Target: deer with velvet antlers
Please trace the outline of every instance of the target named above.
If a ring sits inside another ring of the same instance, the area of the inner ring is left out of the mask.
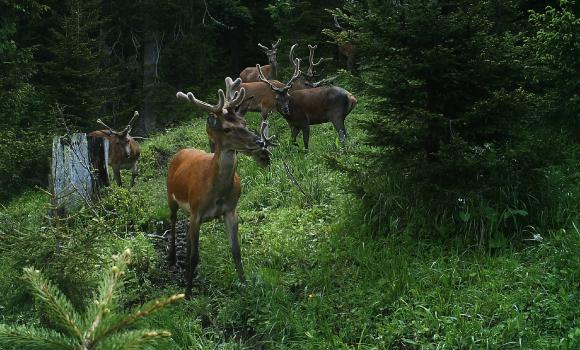
[[[269,48],[259,43],[258,45],[266,54],[268,58],[269,64],[262,67],[265,75],[268,79],[277,79],[278,75],[277,50],[280,43],[281,39],[278,39],[277,42],[272,44],[272,48]],[[259,80],[257,71],[255,67],[247,67],[239,75],[243,82],[258,82]]]
[[[108,164],[112,167],[115,181],[118,186],[122,186],[120,171],[122,169],[131,169],[132,173],[131,183],[131,187],[134,186],[135,180],[137,176],[137,162],[140,156],[140,149],[139,145],[129,134],[139,114],[136,110],[133,117],[125,128],[119,132],[114,130],[99,119],[96,122],[106,128],[105,130],[94,131],[88,134],[89,136],[100,137],[104,138],[109,141]]]
[[[314,59],[314,55],[317,45],[308,45],[309,51],[309,67],[305,73],[301,71],[300,77],[296,80],[291,89],[291,91],[298,90],[313,88],[322,86],[330,84],[337,76],[333,77],[316,81],[316,78],[320,75],[316,68],[318,66],[323,62],[332,59],[328,58],[320,58],[315,64]],[[295,49],[299,44],[295,44],[291,47],[289,56],[290,62],[294,64],[296,61],[294,54]]]
[[[345,126],[345,120],[347,116],[357,104],[356,98],[349,92],[339,87],[333,86],[326,86],[292,91],[290,89],[292,81],[297,78],[296,73],[285,88],[280,88],[264,77],[260,65],[257,65],[260,80],[269,85],[271,89],[276,95],[276,102],[278,111],[288,123],[291,129],[291,138],[293,143],[296,144],[296,138],[299,132],[302,130],[304,146],[308,151],[309,141],[310,125],[320,124],[328,122],[332,123],[336,130],[341,143],[345,142],[347,136],[347,132]],[[296,70],[300,76],[300,59],[296,58],[293,62]]]
[[[246,92],[247,95],[252,97],[251,99],[247,99],[243,107],[244,111],[261,112],[262,120],[266,120],[269,114],[277,108],[277,95],[274,91],[284,92],[291,88],[294,81],[300,77],[300,70],[295,66],[294,74],[290,80],[285,84],[277,80],[268,80],[267,84],[263,81],[242,83],[233,86],[231,91],[238,91],[243,88]],[[270,87],[274,85],[274,89]]]
[[[260,136],[247,129],[240,107],[243,103],[246,93],[245,89],[234,92],[232,88],[240,84],[239,78],[234,82],[229,76],[226,80],[226,93],[218,89],[219,102],[215,105],[198,100],[190,91],[186,94],[178,92],[177,97],[193,103],[197,107],[209,113],[205,130],[213,144],[214,152],[209,153],[193,148],[181,150],[170,161],[167,179],[167,194],[171,217],[171,224],[168,261],[173,265],[176,259],[175,236],[175,227],[178,209],[181,208],[190,214],[187,242],[186,295],[191,295],[193,280],[199,260],[199,237],[201,224],[223,216],[229,238],[229,242],[235,266],[240,282],[245,282],[238,239],[238,219],[236,208],[241,192],[240,178],[236,171],[237,158],[236,154],[238,151],[252,155],[258,152],[268,152],[267,148],[273,143],[267,132],[267,121],[262,122]],[[266,165],[269,159],[260,165]]]

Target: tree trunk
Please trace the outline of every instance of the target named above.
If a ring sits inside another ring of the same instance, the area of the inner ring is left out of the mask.
[[[144,41],[143,45],[144,49],[143,64],[143,87],[144,99],[143,99],[140,111],[140,117],[136,134],[147,135],[154,131],[156,127],[157,108],[156,107],[155,96],[157,73],[158,54],[160,54],[158,44],[153,30],[146,28],[144,36]]]
[[[88,137],[83,133],[78,133],[70,136],[54,137],[53,142],[51,176],[51,192],[54,196],[51,200],[53,216],[61,216],[83,205],[89,205],[99,193],[99,187],[109,184],[107,167],[108,149],[108,143],[104,138]]]

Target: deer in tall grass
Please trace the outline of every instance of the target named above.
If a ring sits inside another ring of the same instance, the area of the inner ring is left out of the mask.
[[[278,78],[278,70],[277,55],[278,47],[280,43],[281,39],[278,39],[276,43],[272,44],[272,48],[269,48],[259,43],[258,45],[266,54],[268,58],[269,64],[263,67],[263,71],[266,77],[270,79],[274,80]],[[239,75],[243,82],[259,82],[258,73],[255,67],[246,67]]]
[[[120,171],[123,169],[130,169],[132,173],[131,183],[131,187],[135,185],[135,180],[138,174],[137,163],[140,156],[140,145],[129,134],[139,114],[136,110],[132,118],[124,129],[119,132],[114,130],[106,124],[100,119],[96,120],[98,124],[102,125],[106,129],[90,132],[88,136],[101,137],[109,141],[108,163],[112,167],[115,181],[118,186],[122,186],[122,183]]]
[[[167,192],[171,223],[168,260],[173,265],[176,259],[175,236],[175,227],[178,209],[181,208],[190,214],[187,241],[186,295],[191,295],[193,280],[199,260],[199,238],[201,224],[223,216],[235,267],[241,284],[245,281],[238,238],[238,219],[236,208],[241,192],[240,178],[236,171],[237,158],[236,153],[239,151],[251,154],[268,148],[273,143],[267,133],[267,121],[262,122],[260,135],[257,135],[248,129],[239,109],[244,100],[246,93],[245,88],[233,93],[232,88],[240,83],[239,78],[234,82],[229,76],[226,80],[226,94],[220,88],[218,92],[219,100],[214,106],[198,99],[190,92],[186,94],[178,91],[177,98],[189,101],[195,106],[209,113],[205,130],[214,145],[214,153],[207,153],[198,149],[190,148],[179,151],[170,161],[167,179]]]

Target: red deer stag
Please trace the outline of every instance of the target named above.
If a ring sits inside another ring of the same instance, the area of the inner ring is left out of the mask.
[[[169,248],[169,263],[174,264],[176,259],[175,240],[175,225],[179,206],[189,213],[189,225],[187,242],[186,295],[191,295],[193,279],[199,260],[199,237],[201,223],[219,218],[223,215],[235,266],[240,282],[245,282],[238,239],[238,220],[236,208],[241,192],[240,178],[236,171],[236,151],[251,153],[266,149],[273,142],[266,136],[267,128],[264,121],[260,137],[248,130],[244,119],[237,108],[243,102],[246,92],[241,88],[239,92],[231,93],[232,85],[236,84],[228,77],[226,81],[226,94],[218,89],[219,101],[215,106],[197,99],[190,91],[186,94],[178,92],[177,97],[188,101],[209,113],[206,128],[209,137],[214,143],[214,153],[209,153],[193,148],[181,150],[170,161],[167,179],[167,188],[168,202],[171,214],[171,226]]]
[[[278,39],[276,43],[272,44],[272,48],[271,49],[259,43],[258,45],[266,54],[268,58],[269,64],[264,66],[263,69],[265,76],[269,79],[273,80],[277,79],[278,67],[277,58],[277,54],[278,46],[281,40],[282,39]],[[255,67],[247,67],[239,75],[243,82],[259,82],[258,73]]]
[[[115,131],[99,119],[96,122],[106,128],[106,130],[102,130],[94,131],[88,134],[90,136],[106,138],[109,142],[108,164],[112,167],[115,181],[118,186],[122,186],[120,171],[122,169],[131,169],[132,173],[131,183],[131,187],[134,186],[136,175],[137,177],[137,161],[140,156],[140,149],[139,145],[129,134],[135,121],[140,114],[135,110],[133,117],[125,128],[120,132]]]
[[[267,84],[262,81],[237,84],[232,85],[232,93],[241,89],[245,89],[246,95],[251,97],[244,102],[243,107],[244,112],[247,111],[260,112],[261,114],[262,120],[266,120],[271,111],[276,110],[277,106],[276,98],[277,94],[272,90],[275,89],[282,92],[290,88],[295,80],[300,76],[300,71],[295,67],[294,75],[287,84],[285,84],[277,80],[269,80]],[[274,88],[269,87],[274,85]]]
[[[261,72],[261,67],[257,65],[261,80],[270,85],[272,91],[276,93],[277,108],[289,125],[291,129],[291,134],[292,142],[296,145],[296,138],[299,132],[302,130],[304,146],[307,151],[308,148],[310,125],[331,122],[335,128],[339,137],[341,144],[345,142],[347,134],[344,122],[346,117],[356,105],[357,101],[355,97],[349,92],[339,87],[333,86],[328,86],[292,91],[289,92],[288,89],[280,89],[264,78]],[[299,71],[300,59],[296,59],[294,63]]]

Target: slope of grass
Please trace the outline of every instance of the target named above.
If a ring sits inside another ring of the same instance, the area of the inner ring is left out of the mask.
[[[576,348],[580,341],[579,309],[580,301],[580,231],[572,230],[546,233],[542,240],[521,242],[488,252],[465,246],[461,242],[418,239],[413,234],[385,237],[373,235],[360,218],[357,198],[345,191],[347,182],[343,175],[327,166],[325,160],[330,152],[350,160],[349,150],[362,147],[354,122],[366,110],[362,103],[346,121],[352,136],[346,149],[337,148],[335,132],[330,125],[315,126],[311,133],[311,151],[307,153],[289,143],[289,131],[284,121],[273,116],[271,133],[278,135],[281,145],[273,150],[273,163],[269,169],[261,169],[249,158],[240,155],[238,169],[244,188],[239,207],[242,257],[248,279],[246,287],[238,284],[222,222],[216,221],[202,225],[199,276],[193,298],[177,307],[154,316],[146,326],[171,330],[173,338],[165,344],[165,349],[236,349],[241,348],[362,349],[527,348]],[[125,301],[127,305],[179,291],[183,288],[167,276],[164,256],[153,249],[147,233],[153,233],[167,217],[165,179],[168,158],[183,147],[207,148],[205,120],[200,118],[144,142],[140,177],[134,190],[111,188],[98,214],[89,213],[72,224],[80,238],[87,231],[101,232],[106,237],[85,249],[97,250],[103,258],[120,247],[130,245],[137,252]],[[46,225],[42,215],[46,197],[32,193],[14,202],[2,211],[29,229]],[[14,292],[11,297],[0,297],[0,322],[30,322],[36,315],[28,300]],[[0,256],[0,288],[18,290],[18,270],[25,262],[13,251]],[[86,268],[98,271],[100,264],[95,257]],[[258,128],[258,116],[249,115],[249,125]],[[48,260],[43,268],[50,269],[53,263]],[[62,276],[63,283],[73,281]]]

